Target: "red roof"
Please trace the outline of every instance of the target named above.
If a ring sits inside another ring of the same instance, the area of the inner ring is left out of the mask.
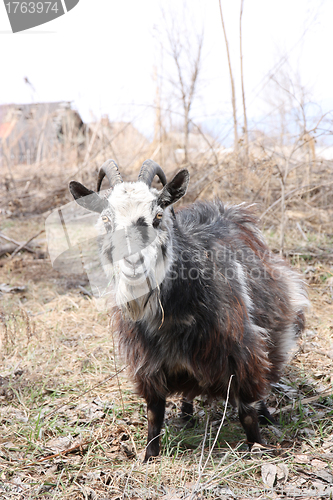
[[[15,125],[15,121],[14,120],[11,122],[0,123],[0,138],[2,139],[6,139],[11,133]]]

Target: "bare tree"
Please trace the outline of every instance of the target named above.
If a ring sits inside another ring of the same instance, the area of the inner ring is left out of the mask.
[[[153,70],[154,70],[153,77],[156,85],[155,102],[155,113],[154,136],[154,140],[153,142],[155,149],[154,153],[155,155],[159,153],[159,163],[162,164],[164,163],[163,159],[162,138],[163,133],[162,130],[162,125],[161,102],[161,83],[157,73],[157,68],[155,64]]]
[[[244,132],[244,141],[245,161],[245,166],[249,165],[248,164],[248,132],[247,117],[245,99],[244,81],[243,68],[243,62],[242,39],[242,24],[243,6],[244,0],[241,0],[240,15],[240,24],[239,28],[240,38],[240,57],[241,79],[242,94],[243,108],[243,112],[244,126],[243,124]]]
[[[302,84],[299,72],[294,72],[287,61],[284,68],[279,69],[271,78],[270,85],[267,89],[267,101],[270,105],[271,109],[266,118],[265,123],[269,141],[262,145],[264,150],[274,159],[281,190],[281,195],[278,201],[281,205],[280,232],[280,253],[284,254],[285,242],[285,235],[288,223],[288,209],[289,197],[287,202],[288,193],[302,193],[302,198],[306,201],[308,208],[314,186],[314,174],[317,164],[315,145],[317,138],[330,133],[325,124],[325,118],[329,113],[324,114],[319,105],[313,102],[310,91]],[[269,130],[268,116],[272,120],[273,128]],[[290,191],[290,184],[296,181],[296,187]],[[279,121],[276,117],[280,117],[280,124],[276,127]]]
[[[285,70],[281,70],[276,76],[272,76],[271,80],[279,96],[280,101],[281,129],[282,143],[287,144],[291,149],[293,155],[301,150],[305,153],[306,183],[311,185],[312,170],[315,164],[316,159],[315,154],[315,133],[317,126],[322,120],[323,113],[319,108],[315,114],[313,113],[314,103],[312,102],[311,93],[302,85],[299,73],[293,73],[289,65]],[[305,177],[302,172],[300,180],[301,184]]]
[[[229,71],[230,77],[232,97],[233,118],[234,124],[234,147],[235,151],[238,151],[238,126],[237,122],[236,101],[234,81],[232,70],[229,50],[229,46],[224,22],[222,10],[221,0],[219,0],[220,13],[221,17],[222,26],[224,35],[227,54]]]
[[[182,16],[172,14],[167,17],[166,13],[162,11],[164,22],[164,27],[167,43],[166,51],[173,61],[175,72],[175,77],[169,79],[177,98],[181,105],[183,113],[184,153],[184,161],[188,163],[188,148],[191,110],[198,88],[198,83],[202,60],[202,52],[204,36],[204,32],[203,27],[199,33],[194,33],[193,28],[188,27],[189,12],[186,6]]]

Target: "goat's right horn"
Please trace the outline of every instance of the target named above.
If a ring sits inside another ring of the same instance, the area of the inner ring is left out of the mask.
[[[110,187],[113,188],[117,184],[123,183],[122,177],[121,176],[117,165],[115,161],[111,159],[109,159],[102,165],[99,171],[97,186],[97,192],[101,191],[100,190],[101,185],[104,178],[106,176],[110,184]]]
[[[155,176],[156,175],[158,176],[163,186],[167,183],[166,177],[162,169],[157,163],[152,160],[148,159],[142,164],[138,178],[138,181],[142,181],[150,187]]]

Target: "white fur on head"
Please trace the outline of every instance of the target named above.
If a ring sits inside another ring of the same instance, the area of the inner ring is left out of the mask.
[[[114,287],[117,304],[135,321],[143,318],[147,304],[147,295],[155,290],[163,280],[172,260],[172,243],[169,237],[172,222],[170,208],[161,209],[157,202],[159,193],[156,189],[150,188],[143,182],[130,183],[126,182],[115,186],[108,198],[108,205],[102,213],[98,221],[97,226],[102,237],[101,254],[101,261],[106,274]],[[152,226],[156,221],[156,214],[163,214],[157,227]],[[108,223],[103,222],[107,216]]]

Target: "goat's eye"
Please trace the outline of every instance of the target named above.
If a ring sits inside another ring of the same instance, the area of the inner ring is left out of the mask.
[[[109,222],[109,218],[105,215],[103,217],[102,215],[102,220],[104,223],[108,223]]]
[[[164,213],[160,212],[156,214],[153,221],[153,227],[156,228],[158,227],[162,219],[163,215],[163,214]]]

